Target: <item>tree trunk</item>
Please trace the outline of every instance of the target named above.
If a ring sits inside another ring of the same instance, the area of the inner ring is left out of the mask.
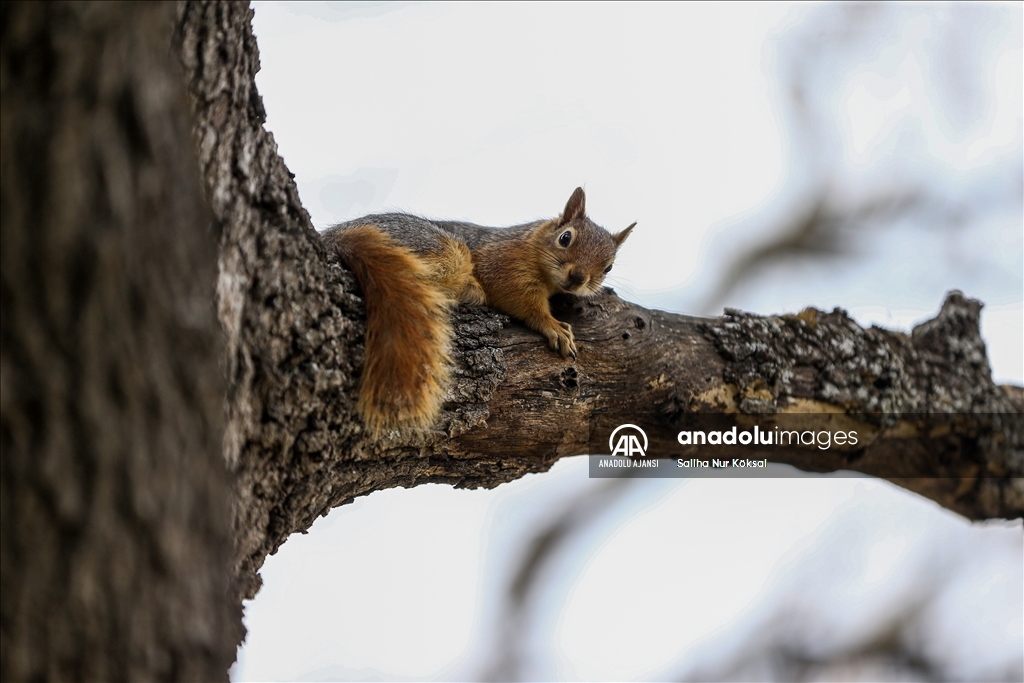
[[[241,631],[239,604],[230,591],[230,485],[221,457],[223,391],[218,328],[213,307],[217,244],[197,176],[180,68],[169,49],[174,7],[145,4],[3,3],[2,8],[0,127],[0,299],[2,306],[0,365],[0,507],[0,570],[3,600],[0,610],[0,678],[4,680],[225,680]]]

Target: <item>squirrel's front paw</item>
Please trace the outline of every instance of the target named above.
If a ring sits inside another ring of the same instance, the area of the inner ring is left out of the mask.
[[[557,326],[550,327],[545,333],[552,349],[561,353],[562,357],[571,357],[576,360],[577,351],[571,326],[567,323],[556,320]]]

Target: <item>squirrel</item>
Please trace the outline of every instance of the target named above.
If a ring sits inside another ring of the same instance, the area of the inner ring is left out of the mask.
[[[326,245],[354,272],[366,302],[367,319],[365,359],[357,408],[368,430],[377,437],[388,430],[400,428],[428,429],[439,414],[447,384],[450,364],[447,350],[451,334],[447,310],[456,303],[485,304],[518,319],[544,336],[552,349],[574,360],[578,351],[571,326],[552,317],[548,298],[559,292],[584,297],[595,295],[613,264],[617,251],[637,223],[613,235],[586,217],[584,190],[576,188],[559,217],[505,228],[486,227],[464,222],[435,220],[399,213],[372,215],[333,226],[321,233]]]

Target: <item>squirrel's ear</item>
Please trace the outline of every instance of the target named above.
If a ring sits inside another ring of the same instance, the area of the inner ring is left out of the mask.
[[[615,243],[617,248],[623,243],[630,234],[633,229],[637,223],[633,221],[633,223],[623,230],[619,232],[612,235],[612,238]]]
[[[577,187],[569,199],[566,205],[560,220],[560,225],[566,224],[576,219],[585,217],[585,195],[582,187]]]

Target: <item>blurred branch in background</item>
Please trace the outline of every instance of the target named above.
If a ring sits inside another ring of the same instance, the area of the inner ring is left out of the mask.
[[[1015,213],[1018,221],[1024,183],[1020,145],[1010,155],[998,153],[1015,131],[1001,129],[1018,122],[992,121],[1007,56],[992,50],[1002,36],[1020,30],[1020,8],[992,5],[913,6],[894,4],[847,4],[817,7],[779,36],[771,53],[777,85],[779,113],[787,133],[790,174],[779,201],[786,205],[780,218],[764,223],[764,214],[738,228],[751,239],[728,241],[728,249],[714,250],[708,259],[722,261],[720,272],[697,308],[707,315],[733,304],[734,293],[746,283],[765,277],[772,268],[827,261],[832,264],[877,258],[882,234],[919,226],[924,232],[900,244],[906,254],[890,254],[893,260],[913,261],[914,240],[933,240],[942,232],[977,229],[996,214]],[[804,288],[816,288],[818,282],[804,281]]]
[[[494,655],[488,671],[481,676],[481,680],[498,681],[521,680],[530,655],[526,643],[530,620],[533,616],[536,589],[543,580],[545,570],[549,570],[555,555],[562,551],[568,542],[587,528],[603,521],[600,512],[607,509],[635,483],[634,479],[623,478],[607,480],[599,486],[586,489],[568,501],[563,510],[535,533],[524,547],[505,593],[504,602],[497,615],[500,623],[494,643]]]
[[[832,260],[853,257],[857,252],[858,229],[884,221],[892,225],[897,219],[923,207],[922,197],[914,193],[905,193],[887,197],[877,197],[870,202],[852,209],[836,209],[824,190],[809,205],[802,216],[798,211],[791,222],[779,229],[769,231],[775,238],[742,254],[736,258],[700,307],[702,314],[713,314],[722,309],[738,286],[757,277],[775,264],[784,264],[797,260]]]
[[[881,607],[872,624],[858,623],[857,614],[848,615],[844,633],[833,633],[821,619],[822,607],[800,599],[782,600],[742,637],[729,643],[726,649],[734,656],[689,667],[673,678],[682,681],[825,681],[848,680],[875,681],[1017,681],[1024,677],[1024,662],[1005,658],[989,661],[978,651],[976,659],[965,667],[935,635],[936,625],[942,621],[940,599],[951,590],[952,579],[964,569],[963,563],[935,556],[909,589],[901,591],[894,601]]]
[[[921,650],[918,638],[919,624],[926,599],[923,594],[917,594],[905,602],[898,611],[879,623],[866,639],[849,648],[836,648],[807,640],[807,619],[798,613],[779,614],[772,622],[771,628],[761,640],[747,643],[741,656],[719,669],[705,669],[681,674],[679,681],[747,681],[766,680],[794,682],[840,680],[901,681],[937,681],[950,680],[940,665]]]

